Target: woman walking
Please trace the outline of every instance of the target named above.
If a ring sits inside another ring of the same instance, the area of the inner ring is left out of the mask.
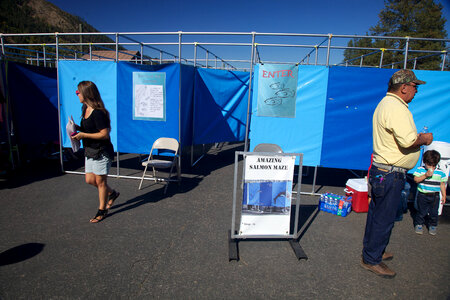
[[[77,126],[78,133],[72,136],[72,139],[83,140],[83,145],[85,152],[85,175],[86,183],[94,186],[98,189],[99,205],[97,213],[90,221],[92,223],[97,223],[103,220],[106,216],[109,209],[120,194],[120,193],[110,188],[107,183],[107,177],[114,154],[114,150],[110,138],[110,130],[111,130],[109,113],[105,107],[97,87],[92,81],[83,81],[78,84],[78,89],[76,93],[82,105],[82,114],[80,126]]]

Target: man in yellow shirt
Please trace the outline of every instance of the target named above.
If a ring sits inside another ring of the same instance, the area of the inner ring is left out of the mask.
[[[369,173],[369,180],[372,200],[369,206],[363,243],[361,266],[366,269],[382,277],[393,278],[396,274],[381,260],[388,260],[393,258],[393,254],[385,252],[390,238],[406,177],[406,172],[415,166],[419,158],[421,145],[429,145],[433,139],[432,133],[417,133],[413,118],[408,106],[414,97],[420,84],[425,84],[425,82],[417,79],[413,71],[404,69],[394,73],[389,81],[387,94],[379,103],[373,115],[373,163]]]

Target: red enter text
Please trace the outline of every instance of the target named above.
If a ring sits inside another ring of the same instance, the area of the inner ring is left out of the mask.
[[[290,77],[294,78],[292,70],[282,70],[270,72],[271,71],[265,71],[263,70],[262,78],[273,78],[286,77]]]

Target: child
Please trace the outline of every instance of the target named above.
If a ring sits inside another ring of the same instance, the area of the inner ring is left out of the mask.
[[[447,176],[442,170],[436,167],[441,158],[440,153],[434,150],[428,150],[423,155],[423,161],[425,165],[418,168],[414,173],[414,180],[418,185],[418,190],[417,201],[418,211],[414,219],[415,231],[418,234],[423,234],[423,227],[425,218],[428,213],[430,218],[429,225],[429,234],[436,235],[438,219],[439,199],[439,190],[442,195],[442,205],[446,200],[446,188]]]

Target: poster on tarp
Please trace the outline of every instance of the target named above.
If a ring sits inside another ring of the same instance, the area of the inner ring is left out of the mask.
[[[240,234],[245,235],[289,235],[292,193],[292,189],[295,161],[295,156],[270,156],[248,155],[245,157],[244,184],[243,199],[241,217],[240,230]]]
[[[165,88],[166,74],[161,72],[133,72],[133,120],[164,121],[166,120],[166,92]]]
[[[298,82],[298,65],[280,64],[261,64],[259,67],[258,79],[257,116],[270,117],[274,117],[295,118],[296,98],[296,94]]]

